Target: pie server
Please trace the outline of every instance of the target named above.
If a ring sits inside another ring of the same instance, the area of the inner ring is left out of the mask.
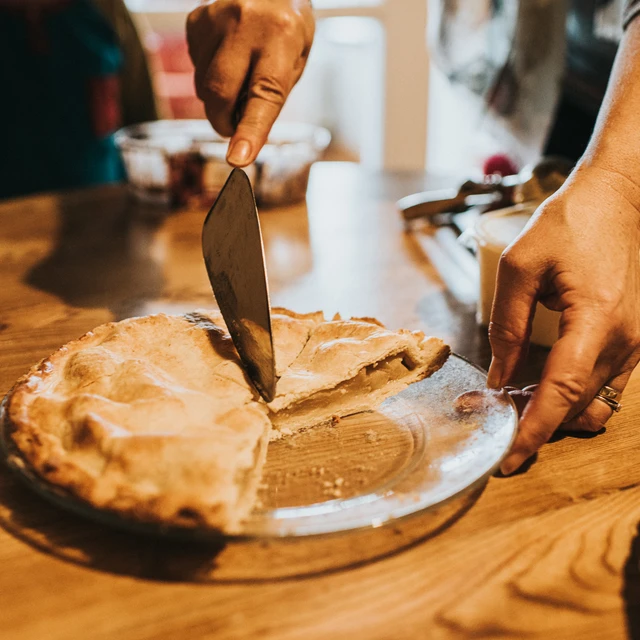
[[[249,179],[243,170],[234,168],[205,219],[202,234],[202,244],[204,260],[211,285],[217,302],[235,346],[248,376],[265,401],[269,402],[274,399],[276,380],[269,297],[262,238],[254,194]]]

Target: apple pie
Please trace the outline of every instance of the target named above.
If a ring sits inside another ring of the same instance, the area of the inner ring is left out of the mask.
[[[442,367],[450,349],[440,340],[416,331],[389,331],[373,318],[325,320],[323,313],[297,314],[284,309],[273,309],[272,322],[278,381],[274,401],[265,403],[250,384],[219,312],[198,312],[182,316],[154,315],[103,325],[61,348],[18,381],[8,396],[6,410],[7,429],[24,463],[48,482],[63,488],[86,503],[138,520],[180,526],[203,526],[236,533],[253,507],[269,440],[333,418],[375,408],[381,401]]]

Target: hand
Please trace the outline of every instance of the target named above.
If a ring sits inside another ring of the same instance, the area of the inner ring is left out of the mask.
[[[198,97],[204,102],[207,117],[218,133],[231,137],[227,159],[233,166],[245,166],[253,162],[266,141],[270,130],[292,88],[301,76],[312,44],[314,32],[314,18],[309,0],[211,0],[190,13],[187,22],[187,36],[190,55],[195,66],[195,84]]]
[[[488,376],[488,387],[499,388],[508,384],[527,352],[532,316],[537,301],[561,313],[560,336],[549,355],[541,379],[522,415],[519,434],[501,469],[504,474],[512,473],[543,444],[547,442],[557,428],[599,431],[612,414],[612,408],[594,397],[605,383],[622,393],[640,357],[640,212],[631,202],[640,202],[637,187],[617,173],[591,166],[576,170],[562,189],[540,207],[521,236],[503,253],[499,265],[495,297],[489,329],[493,357]]]

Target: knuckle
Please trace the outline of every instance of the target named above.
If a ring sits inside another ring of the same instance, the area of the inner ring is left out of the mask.
[[[224,104],[235,104],[236,96],[232,88],[220,74],[207,73],[204,78],[202,85],[203,85],[202,93],[210,99],[212,98]]]
[[[257,147],[261,147],[266,141],[272,124],[254,119],[247,120],[245,117],[238,126],[235,132],[238,136],[253,140]]]
[[[272,28],[276,30],[281,37],[283,36],[288,37],[298,32],[298,20],[296,15],[290,11],[282,10],[273,10],[270,14],[269,19]]]
[[[265,3],[259,0],[244,0],[240,7],[240,21],[248,25],[258,25],[261,32],[265,32],[277,34],[278,39],[286,39],[296,36],[300,31],[300,16],[292,10],[273,6],[272,4]]]
[[[620,334],[625,345],[629,346],[632,351],[636,349],[640,344],[640,325],[634,320],[631,322],[622,322]]]
[[[549,380],[550,385],[554,388],[558,394],[573,406],[581,400],[584,394],[587,385],[583,376],[575,372],[566,372]]]
[[[571,422],[571,430],[594,433],[598,432],[605,426],[606,420],[593,416],[586,412],[583,412],[574,418]]]
[[[526,335],[523,335],[518,331],[502,323],[493,320],[489,323],[488,330],[489,340],[492,346],[500,345],[501,346],[514,347],[519,345],[526,339]]]
[[[206,9],[208,17],[211,22],[215,22],[219,19],[226,19],[239,20],[243,10],[243,4],[242,0],[216,0],[212,2],[210,1],[203,7]]]
[[[244,2],[238,3],[238,7],[240,22],[252,21],[258,18],[261,18],[264,12],[264,8],[259,1],[253,0],[245,0]]]
[[[272,103],[279,105],[283,104],[286,98],[288,92],[281,80],[273,76],[261,76],[254,79],[251,90],[253,96]]]
[[[187,16],[186,23],[187,33],[191,32],[199,22],[202,18],[206,11],[205,7],[201,7],[194,8]]]
[[[599,310],[602,314],[611,315],[616,315],[620,313],[621,303],[624,297],[623,292],[614,286],[601,287],[597,292],[594,297],[596,297]],[[585,283],[584,289],[588,291],[588,283]]]
[[[620,343],[619,351],[627,354],[631,354],[639,348],[640,344],[640,332],[632,328],[630,329],[623,329],[620,334]],[[617,354],[622,356],[622,353]]]
[[[517,245],[510,246],[501,255],[499,262],[499,269],[504,272],[512,273],[516,274],[522,272],[525,268],[525,264]]]
[[[279,31],[277,32],[282,36],[289,37],[295,35],[298,31],[298,23],[297,16],[287,11],[276,11],[272,16],[272,26]]]

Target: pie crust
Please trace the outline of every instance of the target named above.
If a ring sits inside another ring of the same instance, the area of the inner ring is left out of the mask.
[[[384,399],[441,368],[450,351],[442,341],[417,331],[389,331],[373,318],[325,321],[323,313],[297,314],[278,307],[271,312],[278,381],[275,400],[266,405],[248,381],[219,311],[201,311],[182,316],[154,315],[105,324],[60,348],[20,378],[8,396],[6,411],[9,432],[25,463],[46,480],[90,504],[136,520],[179,526],[215,528],[228,533],[238,532],[254,504],[269,439],[333,418],[375,408]]]

